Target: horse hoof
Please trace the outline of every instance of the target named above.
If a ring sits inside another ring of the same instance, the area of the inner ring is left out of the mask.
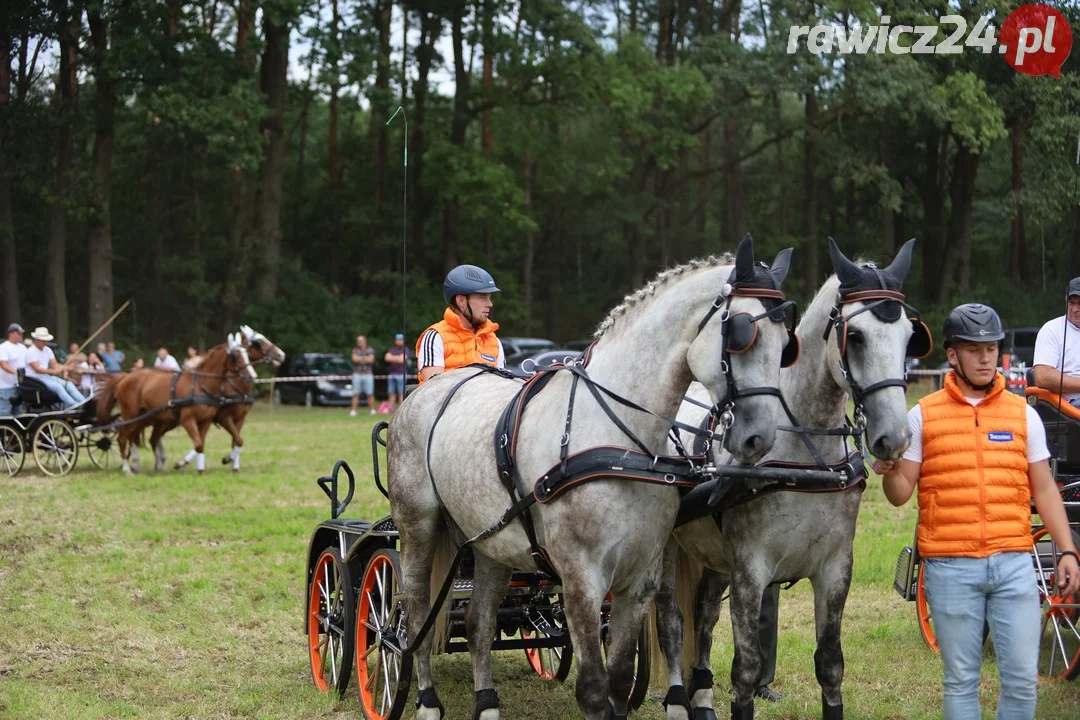
[[[198,474],[201,475],[202,475],[206,472],[203,470],[198,470]]]
[[[186,464],[185,462],[179,461],[175,463],[174,464],[174,469],[178,470],[183,468]]]
[[[224,456],[221,460],[221,464],[225,465],[231,462],[232,458],[229,456]]]

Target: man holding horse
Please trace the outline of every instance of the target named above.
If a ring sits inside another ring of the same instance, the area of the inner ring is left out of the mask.
[[[420,335],[415,349],[419,367],[419,379],[421,383],[435,375],[474,363],[479,363],[501,368],[505,366],[505,356],[502,345],[495,334],[500,326],[489,319],[493,305],[492,294],[500,291],[491,275],[481,268],[473,265],[459,265],[449,272],[444,281],[444,298],[448,306],[444,312],[443,320],[430,326]]]
[[[1040,627],[1040,604],[1031,554],[1031,500],[1061,553],[1055,575],[1058,592],[1063,596],[1080,594],[1080,567],[1062,501],[1049,466],[1045,430],[1036,412],[1019,396],[1005,391],[1005,378],[996,371],[1001,341],[1005,336],[998,313],[986,305],[971,303],[954,308],[944,322],[943,338],[951,370],[944,378],[944,388],[923,398],[908,414],[912,440],[901,461],[876,460],[873,470],[883,476],[883,490],[892,505],[903,506],[918,489],[919,519],[917,541],[925,575],[925,585],[944,664],[944,719],[980,718],[979,691],[984,625],[988,626],[997,657],[1001,688],[998,701],[997,718],[1034,718]]]

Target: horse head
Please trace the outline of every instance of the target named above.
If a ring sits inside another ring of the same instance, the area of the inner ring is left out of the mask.
[[[715,405],[719,410],[718,423],[725,429],[724,446],[739,462],[752,464],[770,450],[776,438],[776,418],[780,408],[778,385],[781,365],[792,363],[797,355],[798,342],[786,322],[786,309],[792,305],[784,296],[780,286],[788,273],[792,251],[789,247],[777,254],[771,266],[755,262],[752,238],[748,234],[738,246],[735,265],[708,312],[699,325],[698,334],[689,347],[687,358],[692,375],[707,388]]]
[[[239,337],[242,333],[244,346],[248,348],[252,362],[268,361],[273,367],[279,367],[285,358],[285,353],[265,336],[246,325],[241,325]]]
[[[249,357],[248,350],[244,344],[243,339],[240,333],[227,335],[227,351],[234,361],[240,373],[246,374],[248,378],[253,381],[258,377]]]
[[[904,244],[888,267],[879,268],[873,263],[857,263],[849,260],[830,237],[829,242],[830,254],[839,285],[831,317],[825,329],[828,365],[833,380],[850,395],[855,405],[856,424],[865,426],[868,449],[877,458],[898,459],[906,449],[910,439],[907,417],[905,358],[925,357],[932,348],[931,337],[925,325],[916,317],[917,312],[906,303],[901,287],[910,269],[914,238]]]

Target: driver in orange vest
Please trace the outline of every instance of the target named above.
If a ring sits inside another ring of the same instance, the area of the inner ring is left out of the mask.
[[[475,363],[480,363],[499,368],[506,366],[502,344],[495,335],[500,326],[488,319],[493,306],[492,294],[500,291],[491,275],[482,268],[472,265],[459,265],[449,272],[444,281],[444,297],[447,303],[442,320],[432,325],[422,333],[415,346],[421,384],[434,375]]]

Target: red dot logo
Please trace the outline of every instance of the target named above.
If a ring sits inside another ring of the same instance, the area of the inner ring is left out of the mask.
[[[1028,4],[1018,8],[1008,16],[1002,26],[999,38],[999,52],[1004,55],[1006,62],[1019,72],[1032,76],[1049,75],[1059,79],[1061,66],[1070,54],[1072,43],[1072,31],[1064,15],[1053,7],[1041,4]]]

